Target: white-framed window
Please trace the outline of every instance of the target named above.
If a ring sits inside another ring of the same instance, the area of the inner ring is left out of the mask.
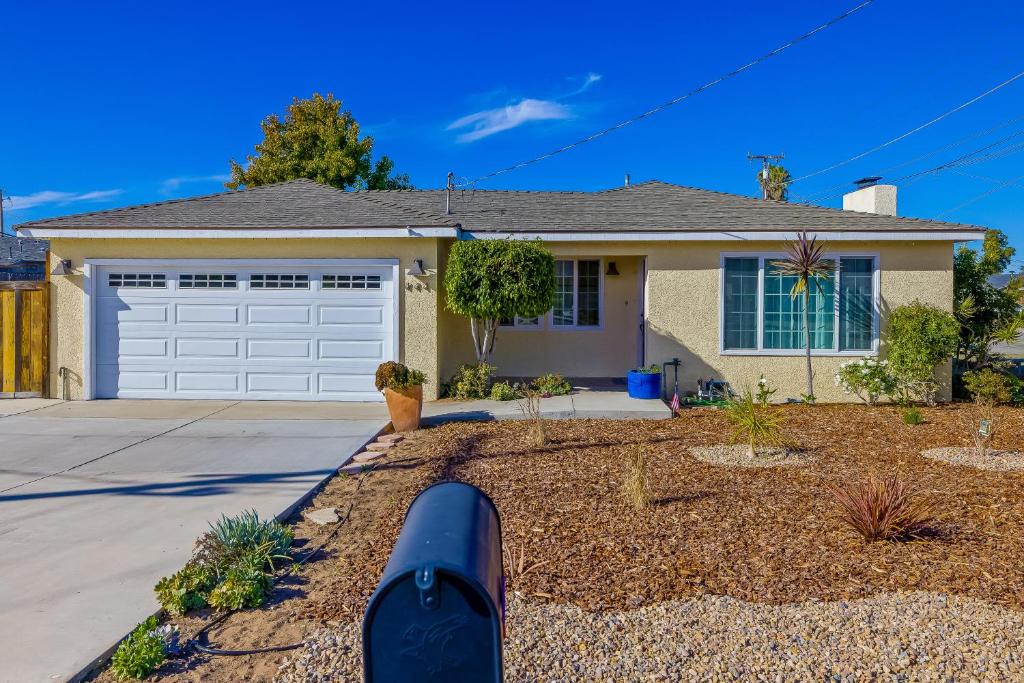
[[[806,340],[803,322],[804,296],[790,297],[790,291],[796,277],[781,274],[773,264],[782,254],[741,254],[722,254],[721,269],[720,349],[723,354],[795,355],[805,352]],[[877,353],[879,330],[879,274],[877,254],[837,254],[829,254],[835,265],[833,275],[819,280],[820,287],[812,284],[809,298],[808,319],[813,355],[860,355]]]
[[[581,259],[565,260],[556,260],[556,286],[555,303],[550,315],[551,326],[556,329],[579,328],[599,328],[602,323],[602,306],[603,284],[600,259]]]
[[[264,273],[255,273],[250,276],[250,289],[276,289],[305,290],[309,289],[309,278],[308,274],[286,274]]]
[[[110,273],[108,276],[108,286],[112,288],[131,288],[162,289],[166,288],[166,274],[162,273]]]
[[[500,319],[499,326],[503,328],[524,329],[541,329],[542,325],[542,320],[541,316],[529,317],[520,317],[518,316],[514,319],[508,318]]]
[[[180,273],[178,284],[179,289],[237,289],[237,275],[226,273]]]
[[[381,290],[381,275],[357,274],[323,274],[321,282],[321,288],[335,290]]]

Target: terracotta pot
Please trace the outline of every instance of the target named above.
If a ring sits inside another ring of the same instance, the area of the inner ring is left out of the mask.
[[[384,389],[384,394],[393,426],[396,432],[402,432],[413,431],[419,428],[421,420],[422,402],[422,384],[408,388],[404,391],[396,391],[389,388]]]

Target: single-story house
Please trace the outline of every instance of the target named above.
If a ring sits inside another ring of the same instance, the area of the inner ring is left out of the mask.
[[[44,280],[46,275],[45,268],[48,246],[45,240],[19,238],[15,236],[0,235],[0,281],[13,281]]]
[[[805,389],[801,305],[788,297],[790,280],[775,273],[771,262],[799,230],[819,237],[838,266],[834,279],[812,298],[812,329],[819,400],[850,400],[833,385],[834,371],[846,359],[878,354],[888,310],[916,299],[949,310],[953,304],[953,244],[982,238],[982,228],[895,216],[895,186],[876,185],[848,194],[842,210],[763,200],[653,181],[596,192],[454,190],[342,191],[308,180],[296,180],[249,189],[35,221],[17,226],[21,236],[50,239],[50,267],[70,274],[52,277],[51,387],[65,367],[70,398],[182,398],[380,400],[372,385],[376,365],[396,358],[427,373],[426,398],[437,398],[440,381],[474,358],[467,321],[446,310],[443,281],[449,249],[456,239],[540,239],[557,257],[557,294],[553,310],[540,318],[509,320],[498,333],[494,359],[500,375],[516,377],[555,372],[582,378],[622,377],[629,368],[681,359],[681,389],[693,390],[699,378],[722,378],[736,387],[755,383],[761,373],[786,396],[796,397]]]

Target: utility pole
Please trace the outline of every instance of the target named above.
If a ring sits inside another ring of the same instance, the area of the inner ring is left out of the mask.
[[[769,168],[773,162],[777,162],[784,159],[784,154],[757,154],[747,153],[748,161],[761,160],[762,166],[761,177],[763,181],[761,184],[763,199],[768,200],[767,189],[767,181],[769,177]]]
[[[5,199],[4,192],[3,188],[0,188],[0,236],[6,235],[4,220],[4,203]]]

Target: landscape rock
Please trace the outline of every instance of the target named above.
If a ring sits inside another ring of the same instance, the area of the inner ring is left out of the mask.
[[[340,521],[337,508],[329,507],[306,512],[303,515],[305,519],[319,525],[325,525],[334,524]]]

